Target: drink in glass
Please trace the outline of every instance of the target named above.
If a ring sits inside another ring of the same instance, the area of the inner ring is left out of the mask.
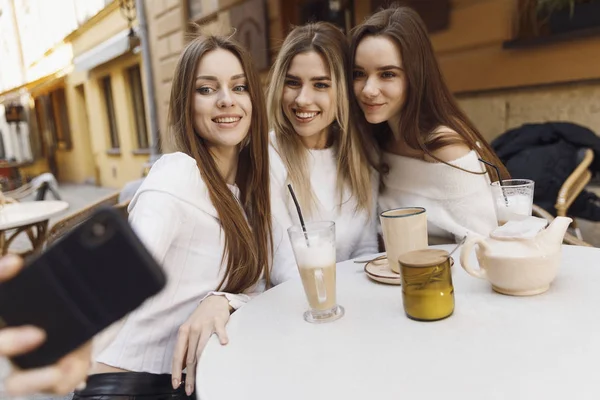
[[[500,226],[511,220],[521,220],[527,216],[531,216],[532,212],[533,199],[534,195],[534,181],[525,179],[502,180],[502,186],[498,181],[491,184],[498,222]]]
[[[303,226],[295,225],[290,227],[288,231],[297,264],[306,296],[309,304],[309,310],[304,313],[304,318],[307,322],[316,323],[334,321],[344,315],[344,309],[336,303],[336,259],[335,236],[335,223],[330,221],[306,223],[304,231]]]

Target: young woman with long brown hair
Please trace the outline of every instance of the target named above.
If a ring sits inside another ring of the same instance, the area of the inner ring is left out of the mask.
[[[272,269],[273,243],[269,187],[268,135],[265,104],[259,79],[247,51],[229,38],[211,36],[195,38],[185,48],[175,69],[170,101],[169,124],[173,153],[163,155],[155,164],[132,200],[129,208],[131,224],[169,276],[164,290],[127,316],[108,345],[96,358],[97,364],[88,380],[86,389],[76,392],[75,399],[116,398],[175,399],[193,397],[196,364],[200,354],[211,335],[215,332],[223,345],[228,341],[225,327],[231,312],[245,303],[251,294],[286,279],[277,269]],[[181,373],[186,367],[187,377]]]
[[[406,7],[392,6],[374,14],[353,30],[351,45],[354,97],[352,105],[360,127],[372,140],[372,148],[380,151],[384,188],[379,198],[379,206],[383,210],[407,206],[424,206],[427,211],[429,235],[445,240],[461,238],[468,233],[488,234],[497,225],[495,211],[489,184],[490,177],[497,181],[494,171],[478,160],[478,157],[498,166],[505,179],[508,173],[489,145],[461,110],[444,81],[423,21],[413,9]]]
[[[317,22],[294,28],[285,39],[271,71],[267,98],[270,124],[273,130],[271,137],[271,161],[273,202],[283,201],[284,206],[280,207],[274,204],[273,211],[289,224],[299,223],[297,213],[287,187],[288,182],[292,184],[307,220],[332,220],[336,223],[337,260],[341,261],[358,256],[377,252],[376,217],[377,185],[378,177],[369,165],[361,139],[350,118],[346,73],[349,63],[347,38],[336,26],[325,22]]]

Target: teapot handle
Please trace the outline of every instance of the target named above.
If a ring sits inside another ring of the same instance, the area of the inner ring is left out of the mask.
[[[466,243],[462,246],[460,257],[461,264],[467,273],[474,277],[487,280],[487,276],[486,272],[479,264],[479,268],[475,269],[472,267],[469,258],[474,246],[478,245],[482,247],[486,250],[489,249],[487,245],[484,238],[480,237],[473,237],[467,239]]]

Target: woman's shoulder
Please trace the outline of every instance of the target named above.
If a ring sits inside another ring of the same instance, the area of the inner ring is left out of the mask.
[[[208,198],[208,190],[206,184],[202,178],[195,159],[181,152],[163,154],[153,165],[144,181],[136,193],[136,197],[146,192],[166,194],[171,196],[175,199],[184,201],[199,206],[204,204]]]
[[[439,140],[439,139],[452,141],[450,143],[432,151],[431,154],[425,154],[424,159],[425,161],[434,163],[439,161],[452,163],[468,155],[472,150],[467,143],[463,140],[461,135],[450,127],[444,126],[440,126],[435,129],[431,135],[431,140]]]
[[[197,169],[197,165],[196,160],[192,157],[182,152],[174,152],[161,155],[161,156],[153,165],[150,171],[150,173],[158,171],[178,169],[183,168],[187,170],[192,169]]]

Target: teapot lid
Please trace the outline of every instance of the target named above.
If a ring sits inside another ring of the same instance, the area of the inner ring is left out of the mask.
[[[532,216],[528,216],[520,220],[512,220],[501,226],[493,230],[490,234],[491,237],[496,238],[507,238],[516,239],[533,238],[548,225],[548,221],[545,219]]]
[[[422,249],[420,250],[411,251],[400,255],[398,262],[404,266],[413,267],[429,267],[442,264],[449,258],[449,254],[446,250],[438,249]]]

